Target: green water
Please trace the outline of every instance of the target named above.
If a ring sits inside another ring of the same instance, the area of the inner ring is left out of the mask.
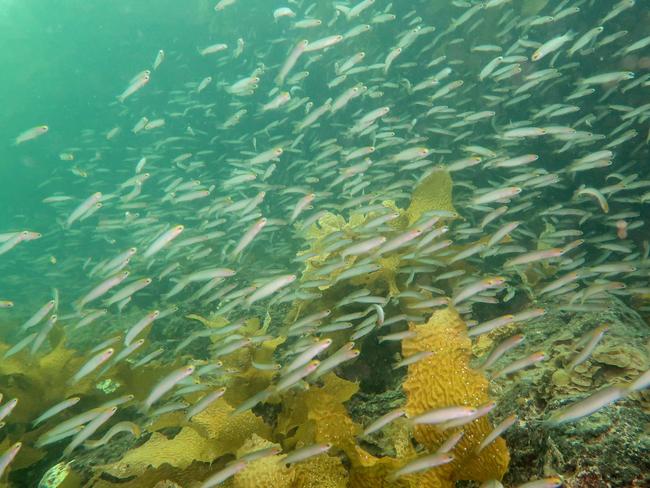
[[[214,349],[248,337],[286,337],[289,325],[313,313],[332,310],[276,350],[272,361],[284,368],[314,341],[332,338],[337,348],[353,339],[361,357],[334,371],[338,376],[358,382],[368,398],[398,390],[407,375],[391,368],[401,354],[399,338],[379,347],[378,338],[424,321],[446,302],[422,304],[437,297],[457,298],[460,292],[486,278],[503,277],[504,285],[481,286],[454,305],[470,325],[543,306],[551,328],[535,331],[520,350],[507,352],[498,369],[546,347],[540,377],[516,376],[493,383],[502,394],[492,424],[512,413],[510,393],[520,387],[533,403],[554,406],[520,414],[535,430],[552,410],[614,384],[626,388],[650,365],[647,324],[650,267],[648,242],[650,79],[650,17],[646,2],[533,1],[473,2],[375,0],[350,16],[361,3],[241,0],[217,13],[214,0],[0,0],[0,235],[28,230],[43,235],[38,239],[20,242],[0,255],[0,300],[10,300],[14,307],[0,310],[0,341],[11,347],[24,338],[28,346],[16,358],[36,365],[61,335],[85,363],[98,343],[125,332],[148,312],[178,309],[152,325],[135,360],[162,347],[169,365],[215,360]],[[627,342],[639,355],[612,371],[598,358],[589,363],[607,370],[591,387],[569,392],[549,386],[604,318],[621,318],[594,348]],[[183,353],[175,348],[203,326],[184,317],[191,313],[234,322],[255,319],[272,326],[258,333],[237,331],[209,342],[203,338]],[[454,198],[440,207],[439,187],[424,192],[433,202],[411,202],[414,189],[431,174],[450,169]],[[119,271],[105,265],[132,246],[138,248],[128,264],[129,279],[80,305],[89,292]],[[48,447],[33,474],[7,468],[13,486],[25,486],[58,461],[65,443]],[[514,448],[507,486],[548,475],[538,464],[525,476],[526,454]],[[8,446],[32,432],[28,422],[7,417],[2,437]],[[118,289],[148,277],[153,281],[122,303],[105,302]],[[639,394],[625,389],[616,402],[644,419]],[[212,388],[230,383],[239,371],[193,379]],[[277,78],[298,42],[309,41],[282,83]],[[310,52],[317,41],[366,26],[366,31]],[[116,99],[145,70],[151,70],[149,81],[122,102]],[[57,302],[29,332],[20,327],[53,297]],[[15,146],[13,142],[24,130],[47,124],[48,133]],[[182,223],[182,234],[153,252],[157,238]],[[192,274],[214,268],[233,270],[222,282]],[[135,408],[119,413],[147,430],[148,416]],[[107,314],[83,329],[73,327],[89,313],[106,307]],[[586,327],[566,327],[567,338],[555,340],[559,321],[583,320]],[[263,297],[255,294],[267,284],[287,275],[296,276]],[[367,222],[393,211],[402,208],[400,218],[364,228]],[[99,461],[87,450],[81,477],[87,479]],[[0,392],[16,387],[15,374],[1,373]],[[133,133],[142,116],[165,125]],[[103,195],[74,219],[73,212],[96,191]],[[289,101],[267,111],[263,107],[286,90]],[[351,88],[359,92],[336,111],[330,109]],[[229,46],[221,52],[201,56],[201,50],[220,42]],[[365,54],[344,74],[339,68],[360,51]],[[497,345],[508,337],[505,326],[489,337]],[[297,29],[295,22],[319,18],[319,26]],[[364,117],[383,107],[389,109],[360,128]],[[379,237],[386,238],[361,251],[353,246]],[[253,159],[275,149],[279,154],[258,164]],[[522,127],[539,131],[533,135],[508,135]],[[507,164],[521,155],[534,155],[527,163]],[[153,70],[158,50],[164,50],[164,61]],[[501,189],[505,195],[483,201],[479,199]],[[527,333],[524,320],[509,332]],[[172,391],[164,401],[188,399]],[[353,278],[338,278],[339,273],[360,270]],[[529,254],[550,249],[557,253],[541,257]],[[280,15],[279,7],[290,7],[293,16]],[[630,334],[630,316],[641,326]],[[262,400],[256,413],[272,411]],[[38,336],[44,345],[29,353]],[[521,436],[506,440],[521,448]],[[223,126],[245,110],[239,122]],[[402,152],[420,147],[421,156]],[[513,228],[491,241],[509,223]],[[269,388],[285,377],[282,369]],[[552,44],[565,33],[570,41]],[[604,31],[586,38],[599,25]],[[571,344],[567,353],[557,342]],[[137,392],[140,403],[148,392]]]

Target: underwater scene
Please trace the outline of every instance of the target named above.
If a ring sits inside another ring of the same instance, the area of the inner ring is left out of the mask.
[[[641,0],[0,0],[0,488],[509,488],[650,487],[650,225],[650,2]]]

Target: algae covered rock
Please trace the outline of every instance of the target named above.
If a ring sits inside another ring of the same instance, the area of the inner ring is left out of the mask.
[[[650,422],[650,413],[643,403],[643,392],[634,393],[590,415],[573,422],[552,426],[546,422],[552,412],[578,401],[609,385],[623,385],[638,375],[650,358],[650,351],[647,346],[650,330],[644,321],[619,301],[613,301],[606,312],[568,314],[552,311],[537,321],[525,325],[526,343],[529,350],[543,350],[550,353],[551,360],[542,363],[536,368],[522,371],[511,378],[497,380],[492,387],[498,392],[497,419],[505,417],[515,405],[521,421],[506,432],[505,437],[511,449],[512,459],[506,478],[506,483],[517,484],[532,478],[558,474],[563,477],[565,488],[613,486],[622,487],[647,486],[650,482],[650,438],[646,427]],[[588,359],[574,369],[567,366],[582,347],[581,338],[604,323],[609,329]],[[503,364],[526,353],[519,351],[503,359]]]

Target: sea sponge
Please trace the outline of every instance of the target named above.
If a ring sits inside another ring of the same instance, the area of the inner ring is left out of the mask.
[[[171,412],[165,413],[156,417],[152,420],[145,424],[146,430],[150,432],[160,431],[164,429],[177,427],[184,424],[185,418],[185,413],[180,410]]]
[[[277,372],[273,370],[261,370],[252,366],[252,361],[259,363],[266,364],[275,362],[274,355],[276,348],[287,340],[285,336],[279,336],[276,338],[270,339],[257,344],[253,347],[243,348],[227,356],[222,359],[224,369],[237,371],[237,374],[225,376],[222,380],[223,384],[226,388],[224,398],[230,405],[239,405],[252,396],[269,387]],[[259,334],[259,330],[254,334],[248,334],[249,338]]]
[[[151,487],[156,488],[158,483],[174,483],[183,488],[187,488],[200,486],[201,482],[206,479],[224,466],[225,464],[211,464],[199,462],[195,462],[183,470],[173,467],[168,464],[164,464],[157,468],[150,468],[141,475],[132,478],[128,480],[124,479],[117,479],[104,475],[101,471],[97,471],[91,479],[82,485],[80,480],[76,483],[68,484],[68,478],[60,488],[91,488],[147,488]]]
[[[339,251],[325,251],[332,243],[327,237],[337,231],[350,238],[355,238],[358,229],[368,220],[380,215],[379,211],[366,214],[352,213],[347,221],[343,216],[327,212],[307,230],[306,237],[310,243],[310,248],[297,254],[309,256],[305,261],[305,268],[302,275],[302,281],[318,278],[325,278],[332,283],[318,287],[322,291],[329,289],[328,299],[343,294],[341,290],[348,290],[349,284],[336,283],[336,276],[353,266],[357,259],[357,256],[346,256],[345,261],[346,265],[333,271],[330,276],[318,276],[317,270],[330,262],[330,257]],[[382,202],[383,206],[398,213],[398,217],[388,223],[397,233],[402,232],[419,220],[427,212],[437,210],[455,212],[452,200],[453,181],[447,171],[436,169],[418,183],[413,192],[409,206],[406,210],[399,208],[394,202],[389,200]],[[373,291],[377,293],[386,293],[393,297],[400,292],[397,282],[397,273],[402,263],[401,252],[398,250],[378,259],[379,270],[350,280],[350,284],[374,287]],[[302,304],[298,303],[293,307],[300,309]]]
[[[354,238],[356,234],[355,229],[365,223],[368,220],[380,214],[376,212],[372,212],[368,214],[352,213],[347,221],[343,216],[327,212],[315,223],[308,229],[306,236],[310,244],[309,249],[299,252],[297,256],[307,255],[311,256],[305,260],[305,265],[301,279],[304,281],[313,279],[317,271],[328,262],[329,258],[339,251],[330,252],[326,251],[327,247],[332,244],[328,240],[328,236],[335,232],[341,232],[349,238]],[[348,256],[346,259],[346,266],[335,271],[327,278],[334,282],[336,277],[346,269],[350,268],[357,260],[357,256]],[[332,284],[319,287],[321,291],[331,288]]]
[[[174,482],[169,480],[163,480],[159,482],[152,488],[182,488],[181,486]]]
[[[261,438],[270,438],[270,428],[258,417],[249,411],[236,415],[231,415],[234,410],[222,397],[203,411],[193,417],[190,423],[184,426],[175,437],[169,438],[159,432],[153,432],[149,440],[142,445],[129,451],[118,461],[109,465],[100,466],[96,469],[96,473],[106,473],[116,478],[122,479],[136,476],[154,480],[167,479],[178,481],[177,477],[186,471],[190,479],[195,479],[197,473],[204,471],[198,464],[203,463],[211,463],[224,454],[234,454],[255,434]],[[174,468],[172,477],[166,466]],[[179,419],[177,425],[182,424]]]
[[[339,457],[320,455],[311,458],[295,465],[295,483],[292,488],[348,488],[348,474]]]
[[[405,213],[408,217],[408,225],[415,223],[426,211],[439,210],[455,212],[452,200],[453,181],[449,173],[443,170],[435,170],[418,183],[412,194],[410,203]]]
[[[289,437],[285,443],[285,448],[301,447],[313,443],[331,443],[338,449],[344,450],[349,457],[355,455],[356,437],[361,431],[360,426],[353,422],[349,416],[343,403],[358,391],[358,384],[340,378],[333,373],[329,373],[323,377],[323,387],[312,386],[309,390],[296,393],[289,393],[284,396],[283,400],[284,409],[278,418],[276,432],[286,435],[295,430],[295,435]]]
[[[68,381],[88,359],[78,351],[66,346],[63,329],[60,325],[53,328],[47,341],[42,345],[37,354],[31,355],[28,348],[0,362],[0,390],[6,399],[18,398],[18,406],[4,419],[8,426],[5,430],[8,434],[0,445],[0,452],[4,452],[10,445],[20,440],[23,444],[20,453],[11,464],[9,469],[14,470],[25,468],[38,462],[47,454],[47,450],[33,447],[37,438],[61,419],[53,418],[43,423],[37,429],[30,429],[29,424],[47,408],[69,397],[77,395],[82,396],[90,403],[100,404],[109,398],[105,393],[96,388],[96,376],[90,375],[72,386]],[[4,355],[11,346],[0,342],[0,355]]]
[[[158,467],[165,464],[182,469],[186,468],[196,460],[206,462],[210,462],[217,457],[218,453],[215,443],[207,439],[194,429],[190,427],[184,427],[174,438],[170,439],[158,432],[154,432],[146,443],[126,453],[120,460],[113,464],[100,467],[101,471],[117,478],[128,478],[132,476],[139,476],[149,469]]]
[[[426,324],[409,324],[409,329],[417,334],[413,337],[402,341],[402,353],[404,358],[423,351],[431,351],[432,355],[409,366],[407,378],[403,385],[407,397],[406,410],[409,417],[437,408],[460,405],[477,407],[488,403],[488,382],[483,374],[470,368],[471,344],[465,323],[454,309],[448,308],[435,312]],[[478,446],[493,429],[485,416],[463,426],[464,436],[451,453],[456,458],[453,462],[425,473],[428,477],[435,476],[448,482],[439,486],[452,486],[455,480],[485,481],[491,479],[502,479],[509,462],[509,454],[503,439],[498,438],[478,454],[474,453]],[[417,425],[414,430],[414,438],[433,453],[454,431],[441,429],[433,425]],[[426,486],[438,486],[434,483]]]
[[[269,387],[276,372],[272,370],[264,371],[252,367],[252,360],[261,363],[272,363],[274,359],[274,354],[277,347],[287,340],[285,336],[278,336],[256,344],[255,347],[243,347],[218,359],[223,363],[222,370],[237,371],[236,375],[224,375],[220,380],[220,386],[226,386],[224,398],[230,405],[238,405],[255,394]],[[262,324],[258,317],[253,317],[246,320],[239,332],[244,336],[252,338],[258,336],[265,335],[268,323]],[[218,328],[229,324],[228,320],[218,316],[207,319],[197,314],[192,314],[185,317],[199,321],[208,328]],[[222,340],[223,336],[214,340]]]
[[[213,316],[209,319],[207,319],[197,314],[187,314],[186,318],[198,321],[200,322],[208,328],[218,329],[225,326],[229,324],[229,321],[225,317],[217,315]]]
[[[325,376],[321,387],[313,386],[307,391],[303,391],[283,398],[284,411],[279,416],[275,433],[281,436],[289,434],[284,443],[285,451],[315,443],[332,443],[331,453],[342,450],[350,465],[347,474],[341,462],[332,462],[330,455],[321,455],[313,458],[311,466],[302,463],[296,464],[297,474],[296,488],[326,487],[375,488],[387,487],[394,488],[425,488],[430,485],[415,485],[411,481],[399,480],[395,481],[388,479],[389,475],[401,466],[405,459],[409,460],[415,457],[415,451],[411,446],[403,445],[403,431],[396,430],[395,445],[400,444],[399,452],[405,458],[381,457],[373,456],[357,444],[357,438],[361,432],[361,427],[351,419],[343,403],[358,391],[358,386],[354,383],[338,377],[332,372]],[[322,479],[313,478],[314,467],[316,463],[323,465]]]
[[[219,456],[225,453],[234,453],[254,434],[264,438],[270,439],[271,431],[261,418],[249,411],[244,412],[236,415],[232,415],[234,408],[221,398],[193,417],[191,423],[205,437],[212,440]]]
[[[284,410],[278,418],[276,433],[280,435],[289,434],[284,443],[287,450],[315,443],[329,443],[333,445],[331,452],[343,451],[351,466],[349,472],[345,470],[338,457],[334,458],[329,455],[320,455],[304,463],[297,464],[296,488],[313,488],[317,487],[338,488],[346,487],[357,488],[406,485],[383,484],[386,477],[399,466],[400,461],[391,457],[381,458],[373,456],[357,445],[356,437],[361,433],[361,427],[351,419],[343,403],[358,391],[358,385],[338,377],[332,372],[323,377],[323,387],[312,386],[309,391],[301,391],[283,399]]]
[[[397,273],[400,267],[401,260],[398,254],[393,254],[386,257],[379,258],[378,263],[381,267],[378,271],[371,273],[352,279],[351,283],[355,285],[372,286],[370,285],[384,284],[379,288],[384,289],[388,289],[389,296],[394,296],[400,293],[397,283]]]
[[[85,379],[71,386],[66,383],[79,369],[87,359],[76,351],[66,347],[62,334],[53,345],[51,350],[44,354],[47,345],[42,346],[43,351],[32,357],[27,349],[7,359],[3,359],[0,365],[0,388],[6,398],[18,397],[20,408],[16,408],[9,419],[13,422],[27,422],[32,420],[44,411],[43,406],[53,404],[75,394],[89,394],[94,388],[94,383],[90,375]],[[4,354],[10,347],[0,343],[0,356]]]
[[[88,356],[67,346],[62,326],[56,325],[38,353],[32,356],[26,349],[0,363],[0,389],[7,398],[18,398],[19,405],[6,420],[10,428],[10,434],[3,442],[15,442],[20,439],[23,443],[20,454],[11,465],[11,469],[16,470],[27,467],[41,460],[47,453],[47,448],[40,449],[33,447],[38,437],[62,419],[56,416],[44,422],[35,429],[29,429],[29,423],[41,414],[49,407],[69,397],[82,395],[84,403],[98,405],[114,397],[133,392],[139,400],[147,395],[161,376],[178,367],[181,361],[153,362],[141,368],[133,370],[128,362],[124,361],[113,367],[103,378],[110,377],[110,382],[119,388],[120,392],[110,391],[100,388],[97,374],[91,374],[74,384],[70,384],[69,380],[88,360]],[[0,344],[0,354],[4,354],[9,348],[6,344]],[[79,409],[72,407],[69,412],[79,413]],[[176,426],[181,425],[177,421],[170,424]]]
[[[322,240],[334,232],[341,231],[347,234],[352,234],[355,228],[364,223],[368,219],[365,215],[358,213],[352,213],[348,222],[342,215],[326,212],[323,216],[319,218],[317,224],[310,226],[306,233],[307,239],[313,242],[322,242]]]
[[[350,473],[349,488],[429,488],[429,485],[419,484],[418,480],[407,478],[393,479],[389,476],[404,463],[404,460],[388,457],[378,458],[366,452],[361,448],[357,446],[357,454],[354,458],[354,465]]]
[[[593,361],[603,365],[605,367],[609,366],[622,369],[624,370],[624,377],[629,380],[636,377],[650,367],[650,355],[647,350],[638,347],[628,341],[617,338],[615,340],[611,340],[595,349],[591,356]],[[620,373],[615,376],[619,377]]]
[[[480,358],[480,363],[482,363],[488,356],[491,351],[499,344],[506,339],[517,333],[521,327],[521,323],[510,323],[495,329],[489,332],[476,337],[472,343],[472,352],[474,357]]]
[[[233,488],[256,488],[260,487],[289,488],[293,487],[296,474],[294,469],[286,467],[281,461],[285,455],[275,455],[261,458],[247,464],[246,468],[235,475],[233,481]],[[272,447],[280,447],[280,446],[258,436],[254,433],[237,452],[237,459],[252,452]]]

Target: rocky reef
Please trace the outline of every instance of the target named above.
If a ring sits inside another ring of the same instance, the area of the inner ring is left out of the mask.
[[[607,385],[628,383],[650,367],[649,330],[644,319],[614,297],[602,312],[561,312],[550,303],[536,303],[523,297],[506,306],[515,311],[533,305],[545,307],[546,315],[535,320],[511,324],[471,340],[463,313],[442,301],[413,309],[411,293],[431,300],[434,296],[424,284],[434,276],[400,272],[419,263],[411,248],[400,246],[380,258],[378,267],[364,273],[347,276],[359,264],[357,255],[343,255],[335,240],[353,235],[383,213],[343,215],[327,213],[306,231],[307,248],[298,254],[304,267],[300,281],[315,283],[309,292],[270,311],[254,308],[242,320],[238,333],[252,344],[220,355],[216,372],[200,379],[207,386],[225,388],[225,395],[189,419],[181,406],[146,418],[135,403],[142,400],[158,378],[189,361],[198,367],[211,365],[210,353],[231,322],[219,313],[187,313],[184,327],[205,337],[186,348],[177,348],[182,325],[176,324],[158,339],[177,354],[137,367],[125,361],[112,370],[108,380],[65,383],[85,359],[65,338],[64,329],[57,326],[46,354],[35,360],[23,352],[0,364],[1,391],[22,399],[27,404],[5,429],[4,450],[18,437],[36,444],[52,425],[50,421],[30,431],[29,423],[46,405],[76,394],[95,405],[132,392],[134,396],[120,409],[119,420],[133,422],[141,426],[120,435],[109,445],[78,452],[65,479],[44,487],[83,488],[192,488],[236,459],[251,456],[255,459],[222,485],[231,488],[450,488],[457,485],[470,486],[496,479],[512,486],[540,476],[562,475],[566,487],[647,486],[650,471],[648,426],[650,400],[647,391],[638,392],[578,422],[553,426],[546,421],[552,412]],[[367,303],[346,300],[361,288],[371,297],[385,297],[380,313],[404,318],[385,326],[379,315],[350,329],[344,324],[327,334],[333,350],[347,350],[349,358],[324,375],[308,377],[289,390],[274,389],[277,369],[259,366],[285,363],[305,335],[319,333],[312,325],[296,327],[299,317],[336,308],[363,318],[373,307]],[[401,236],[415,225],[440,228],[458,217],[451,202],[452,180],[444,171],[432,171],[414,190],[408,207],[402,210],[393,201],[381,204],[396,214],[389,224],[394,236]],[[497,367],[535,351],[545,351],[548,360],[503,378],[480,367],[489,351],[515,332],[525,334],[525,345],[502,356]],[[44,472],[59,461],[60,449],[55,446],[26,447],[11,471],[8,486],[35,486]],[[414,425],[410,419],[427,411],[452,405],[483,408],[491,412],[459,425]],[[451,450],[452,462],[414,474],[391,476],[398,470],[421,456],[434,453],[460,430],[464,434]],[[582,337],[602,325],[608,327],[604,338],[583,363],[573,365]],[[315,444],[332,446],[327,452],[288,466],[283,460],[288,452]],[[407,414],[375,432],[364,434],[364,428],[379,417],[400,408]],[[480,446],[497,423],[514,413],[518,416],[513,426],[485,446]],[[438,275],[470,266],[440,255],[436,265]],[[178,397],[179,402],[195,403],[204,393],[191,391]],[[450,296],[456,284],[447,278],[438,285]],[[268,455],[256,458],[254,453],[268,450]],[[482,319],[480,306],[474,315]]]

